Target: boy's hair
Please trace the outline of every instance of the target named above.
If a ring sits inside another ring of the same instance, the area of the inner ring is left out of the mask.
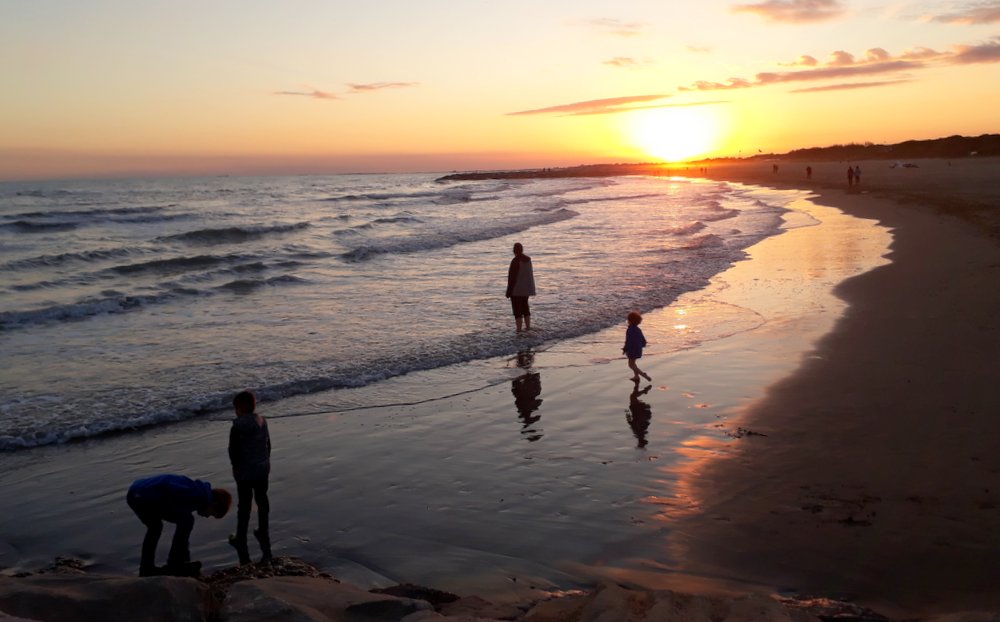
[[[215,487],[212,491],[212,500],[210,508],[210,515],[218,519],[223,518],[228,512],[232,503],[232,495],[225,489]]]
[[[636,311],[632,311],[627,315],[627,320],[629,324],[638,324],[642,321],[642,317],[640,313]]]
[[[248,390],[244,390],[236,395],[233,399],[233,405],[236,410],[246,413],[251,413],[255,411],[256,399],[253,393]]]
[[[514,244],[513,248],[513,252],[517,254],[522,254],[523,252],[523,248],[522,244],[519,242]]]

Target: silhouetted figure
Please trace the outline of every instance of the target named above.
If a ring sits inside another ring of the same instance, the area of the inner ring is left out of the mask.
[[[541,439],[543,435],[531,427],[540,420],[540,415],[533,414],[539,407],[543,400],[539,398],[541,391],[540,374],[536,372],[530,372],[512,380],[511,390],[514,398],[518,416],[522,423],[522,434],[530,443]]]
[[[807,165],[806,170],[807,179],[811,179],[812,173],[812,167]]]
[[[633,381],[638,383],[640,375],[647,380],[650,380],[650,376],[638,368],[636,364],[636,360],[641,358],[643,349],[647,344],[645,337],[639,326],[642,321],[642,315],[636,311],[629,313],[627,317],[628,325],[625,342],[622,351],[626,356],[628,360],[628,366],[633,372]]]
[[[174,474],[162,474],[134,481],[128,491],[126,499],[129,506],[147,528],[142,545],[139,575],[144,577],[157,575],[194,576],[200,572],[201,564],[190,560],[189,539],[194,523],[193,511],[203,516],[211,516],[220,519],[226,515],[232,502],[231,494],[224,489],[213,489],[209,483]],[[155,562],[157,545],[163,528],[163,521],[175,523],[175,531],[165,567],[156,567]]]
[[[522,332],[522,323],[525,330],[530,330],[530,313],[528,297],[536,295],[531,258],[524,254],[522,243],[515,243],[513,247],[514,257],[511,261],[508,272],[508,282],[505,296],[511,300],[513,314],[515,318],[517,332]]]
[[[773,164],[772,167],[772,172],[776,174],[778,172],[779,168],[780,167],[776,164]]]
[[[859,165],[855,165],[854,170],[854,178],[855,184],[859,185],[861,182],[861,170]]]
[[[237,487],[237,529],[235,535],[230,535],[229,542],[237,551],[240,565],[250,564],[247,536],[252,506],[255,498],[258,510],[258,529],[253,532],[262,550],[262,563],[272,559],[269,531],[269,503],[268,492],[270,464],[271,442],[266,420],[255,412],[256,398],[251,391],[242,391],[233,398],[233,405],[236,417],[233,421],[230,433],[228,451]]]
[[[651,384],[640,391],[638,383],[636,383],[630,397],[628,414],[626,415],[627,421],[637,441],[637,448],[643,448],[649,443],[646,438],[651,419],[651,407],[639,398],[647,393],[652,389]]]
[[[854,178],[855,174],[854,172],[854,168],[849,165],[847,168],[847,177],[849,186],[852,186],[854,182]]]

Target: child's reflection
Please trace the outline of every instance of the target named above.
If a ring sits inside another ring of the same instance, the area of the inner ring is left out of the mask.
[[[627,421],[631,429],[637,440],[637,448],[644,448],[647,444],[647,434],[651,419],[651,407],[639,398],[651,390],[652,384],[641,390],[639,388],[639,383],[636,382],[629,398],[629,410],[626,416]]]

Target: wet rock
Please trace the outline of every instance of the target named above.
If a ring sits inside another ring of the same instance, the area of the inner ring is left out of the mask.
[[[399,620],[418,611],[431,610],[431,605],[424,601],[368,592],[356,587],[325,578],[295,576],[291,577],[276,577],[239,582],[232,585],[222,609],[223,619],[229,622],[355,622],[359,620]]]
[[[672,621],[695,622],[748,622],[765,620],[769,622],[820,622],[818,618],[804,611],[788,608],[772,599],[756,595],[732,598],[690,595],[666,590],[658,591],[638,591],[611,584],[602,584],[588,594],[543,602],[531,609],[523,619],[526,622],[548,622],[613,620],[617,622],[651,622]]]
[[[406,598],[425,600],[432,605],[435,609],[439,609],[442,605],[460,600],[457,595],[443,591],[412,584],[401,584],[384,588],[377,588],[370,590],[372,593],[385,594]]]
[[[476,596],[462,598],[446,604],[437,609],[443,614],[452,617],[463,617],[477,619],[504,620],[518,620],[525,613],[522,609],[513,605],[496,604]]]
[[[192,578],[163,577],[141,578],[101,575],[88,575],[57,573],[45,573],[26,577],[0,577],[0,610],[12,616],[47,622],[87,622],[97,620],[104,622],[200,622],[212,619],[218,611],[206,585]]]

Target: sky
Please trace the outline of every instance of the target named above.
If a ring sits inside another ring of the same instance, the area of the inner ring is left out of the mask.
[[[119,0],[0,0],[0,180],[177,175],[414,172],[523,168],[780,153],[799,148],[870,142],[876,143],[1000,132],[1000,0],[913,1],[825,0],[505,0],[377,0],[346,2],[339,0],[172,0],[166,3]]]

